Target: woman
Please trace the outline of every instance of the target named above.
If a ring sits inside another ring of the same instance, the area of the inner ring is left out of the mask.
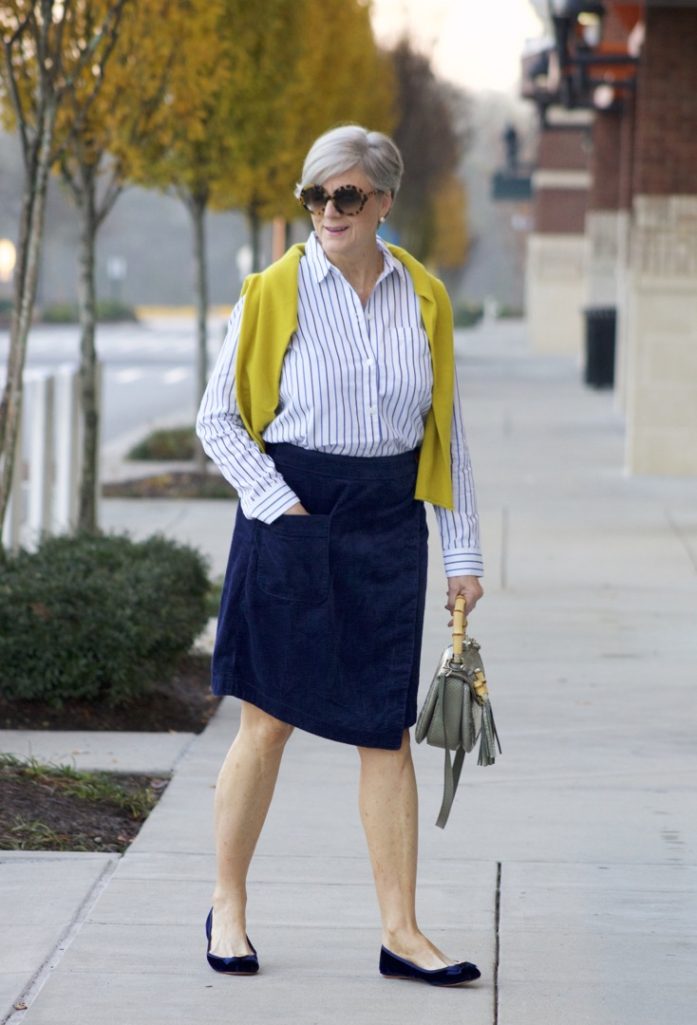
[[[207,925],[209,963],[216,970],[239,974],[256,972],[259,960],[246,934],[246,875],[273,793],[284,746],[294,727],[358,747],[361,762],[360,807],[372,863],[383,929],[380,969],[383,975],[417,978],[434,985],[456,985],[479,977],[477,966],[448,958],[419,930],[414,909],[417,850],[417,796],[408,729],[415,721],[426,580],[427,535],[424,500],[434,504],[443,546],[450,612],[458,594],[464,594],[470,612],[482,594],[478,524],[470,462],[461,417],[454,365],[451,309],[444,287],[405,251],[385,245],[375,232],[391,210],[403,171],[400,153],[388,137],[351,124],[325,133],[309,149],[296,195],[312,217],[313,234],[261,274],[248,277],[199,412],[197,429],[204,448],[241,496],[223,591],[213,664],[213,691],[241,698],[241,727],[221,770],[216,790],[217,882]]]

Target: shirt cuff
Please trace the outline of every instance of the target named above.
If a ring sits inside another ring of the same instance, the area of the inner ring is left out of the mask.
[[[480,552],[466,549],[452,549],[443,553],[443,557],[446,577],[463,576],[469,575],[479,577],[483,577],[483,559]]]
[[[245,496],[240,496],[240,502],[244,515],[249,519],[258,519],[266,524],[270,524],[288,509],[300,501],[298,497],[282,478],[270,479],[266,486],[255,488],[252,494]]]

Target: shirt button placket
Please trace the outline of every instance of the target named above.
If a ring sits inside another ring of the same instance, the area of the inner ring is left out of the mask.
[[[376,358],[371,354],[375,352],[373,331],[374,319],[369,307],[365,310],[366,332],[368,340],[370,354],[365,361],[367,371],[369,404],[367,409],[371,430],[373,437],[378,428],[377,387],[377,373]]]

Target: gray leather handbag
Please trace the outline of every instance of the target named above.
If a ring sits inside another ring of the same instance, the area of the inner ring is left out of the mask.
[[[417,744],[426,739],[427,744],[445,749],[443,798],[436,825],[443,829],[448,819],[466,754],[473,750],[478,737],[480,741],[478,765],[489,765],[495,763],[496,745],[501,753],[501,748],[488,695],[485,673],[477,641],[466,636],[465,599],[458,595],[454,609],[452,643],[444,651],[417,720],[415,734]]]

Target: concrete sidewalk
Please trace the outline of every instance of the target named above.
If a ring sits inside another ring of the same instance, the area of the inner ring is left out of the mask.
[[[216,770],[235,731],[238,707],[227,699],[205,732],[188,744],[160,803],[125,857],[0,855],[3,961],[0,996],[19,1000],[33,973],[40,973],[25,997],[30,1010],[11,1013],[8,1020],[36,1025],[232,1025],[415,1025],[433,1021],[446,1025],[694,1025],[697,1002],[697,821],[694,684],[697,661],[697,481],[626,478],[621,471],[623,431],[610,394],[586,391],[571,360],[530,356],[520,324],[492,324],[459,336],[458,351],[484,531],[487,594],[469,625],[482,644],[504,753],[490,769],[468,764],[446,831],[434,828],[441,792],[442,753],[415,746],[421,808],[420,915],[423,928],[448,952],[480,963],[483,979],[470,989],[447,991],[378,977],[379,921],[357,807],[357,756],[353,749],[295,732],[250,877],[249,930],[263,963],[260,977],[240,980],[217,976],[205,965],[203,927],[213,875],[211,807]],[[216,568],[224,564],[233,509],[226,503],[104,503],[108,526],[147,534],[156,520],[171,536],[200,543]],[[433,524],[422,683],[425,688],[448,634],[439,544]],[[70,886],[60,884],[61,861]]]

